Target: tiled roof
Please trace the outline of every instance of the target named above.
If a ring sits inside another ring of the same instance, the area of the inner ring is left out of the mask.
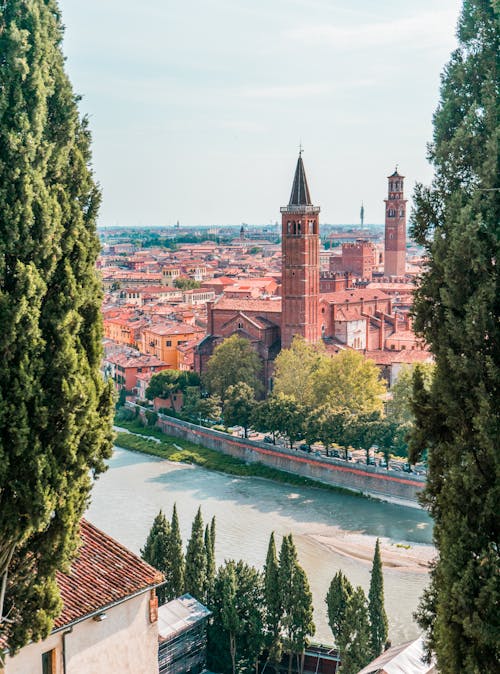
[[[281,312],[281,301],[276,299],[246,299],[242,298],[234,299],[223,297],[217,301],[214,308],[222,310],[244,311],[242,312],[253,311],[279,313]]]
[[[162,574],[119,543],[82,518],[80,526],[82,545],[68,575],[57,572],[57,580],[63,602],[63,611],[55,622],[55,629],[67,625],[114,603],[155,586],[163,580]]]
[[[372,301],[376,299],[381,300],[388,300],[392,298],[380,289],[374,290],[366,288],[361,289],[354,289],[328,293],[320,293],[320,302],[325,301],[331,304],[339,304],[349,302],[360,302],[362,299],[366,301]]]

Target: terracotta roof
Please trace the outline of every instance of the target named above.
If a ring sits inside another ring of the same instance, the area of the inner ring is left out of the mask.
[[[393,350],[370,350],[364,351],[365,357],[374,361],[379,365],[389,365],[395,363],[405,363],[428,362],[432,362],[432,356],[429,351],[421,350],[409,350],[408,349],[399,351]]]
[[[281,301],[274,299],[249,299],[239,298],[237,299],[227,298],[223,296],[215,303],[214,307],[215,309],[247,312],[248,311],[271,312],[281,313]]]
[[[336,304],[350,302],[360,302],[362,299],[366,301],[372,301],[376,299],[383,300],[388,300],[392,298],[380,289],[374,290],[366,288],[361,289],[354,289],[328,293],[320,293],[320,302],[325,301],[331,304]]]
[[[155,586],[163,580],[162,574],[119,543],[84,519],[79,523],[82,542],[78,555],[68,574],[57,573],[57,580],[63,602],[63,611],[55,622],[55,629],[79,620],[114,603]]]

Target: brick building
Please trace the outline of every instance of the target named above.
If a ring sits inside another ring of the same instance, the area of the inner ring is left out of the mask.
[[[202,372],[216,345],[235,333],[247,338],[263,361],[262,380],[269,387],[275,358],[281,349],[289,347],[295,335],[301,335],[306,342],[313,343],[323,339],[332,353],[339,349],[350,348],[368,353],[390,351],[424,351],[424,345],[413,337],[410,324],[392,308],[394,297],[380,288],[353,288],[353,276],[370,279],[377,260],[377,252],[371,242],[363,240],[343,244],[342,269],[336,271],[334,262],[329,271],[320,272],[319,249],[319,208],[312,203],[301,154],[299,155],[288,205],[281,208],[282,222],[282,270],[281,301],[277,298],[255,299],[250,292],[239,293],[226,285],[224,296],[214,302],[207,303],[207,335],[195,348],[195,370]],[[396,172],[389,179],[389,196],[386,217],[386,265],[391,275],[404,276],[406,227],[405,213],[406,202],[403,198],[403,177]]]

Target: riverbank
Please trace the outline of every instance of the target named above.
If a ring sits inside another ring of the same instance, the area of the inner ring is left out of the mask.
[[[121,421],[114,427],[117,431],[115,445],[121,448],[163,458],[170,461],[191,464],[210,470],[241,477],[258,477],[293,486],[306,486],[339,493],[344,493],[366,499],[371,498],[344,488],[326,484],[312,479],[267,466],[257,462],[248,463],[242,460],[206,447],[167,435],[157,428],[153,427],[145,427],[136,421]]]
[[[432,560],[436,555],[436,548],[426,545],[395,543],[382,537],[379,542],[383,567],[406,572],[428,574]],[[321,546],[340,555],[372,565],[374,542],[364,534],[347,532],[339,529],[334,535],[324,535],[312,534],[307,537]]]

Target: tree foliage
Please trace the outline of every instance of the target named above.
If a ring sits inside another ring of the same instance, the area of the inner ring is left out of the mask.
[[[249,674],[256,671],[256,662],[264,646],[263,611],[263,583],[262,574],[254,568],[241,561],[237,562],[230,560],[219,568],[215,582],[213,609],[213,618],[208,631],[208,664],[210,668],[223,674]]]
[[[281,630],[282,606],[279,582],[279,566],[276,549],[274,531],[270,537],[264,570],[264,597],[265,613],[264,617],[265,633],[265,643],[268,653],[268,659],[275,664],[281,660]]]
[[[164,370],[152,376],[145,393],[147,399],[151,400],[157,397],[162,398],[170,398],[173,406],[172,394],[178,391],[184,393],[191,387],[198,387],[200,384],[200,379],[198,373],[189,371],[171,370]]]
[[[170,564],[170,576],[167,580],[166,589],[166,593],[168,600],[179,597],[184,593],[185,577],[185,561],[176,504],[174,503],[171,521],[167,555],[168,555]]]
[[[160,571],[165,575],[165,580],[169,580],[172,570],[172,561],[170,557],[170,551],[171,527],[161,509],[154,520],[143,549],[141,549],[141,555],[144,560]],[[173,598],[172,596],[168,596],[167,588],[163,585],[157,589],[158,601],[160,605]]]
[[[422,600],[418,615],[420,625],[427,631],[429,647],[436,652],[439,671],[445,674],[460,671],[475,673],[495,671],[500,659],[499,641],[500,557],[498,542],[498,506],[500,494],[498,438],[500,434],[498,403],[500,396],[500,272],[500,205],[498,68],[500,10],[497,1],[471,0],[464,3],[458,27],[458,48],[454,51],[442,77],[440,102],[434,117],[434,136],[428,155],[436,173],[431,187],[417,186],[414,194],[413,236],[425,249],[428,262],[415,295],[415,328],[430,346],[436,365],[432,388],[427,392],[418,379],[415,404],[416,430],[411,445],[413,461],[428,449],[428,477],[424,501],[434,519],[434,539],[439,555],[431,574],[431,585]]]
[[[312,373],[310,383],[313,407],[327,404],[331,409],[346,410],[354,414],[366,414],[383,410],[383,402],[382,397],[386,389],[385,382],[381,379],[379,370],[374,362],[366,358],[359,352],[352,350],[346,350],[333,357],[324,357],[316,371]]]
[[[371,573],[369,593],[368,597],[369,601],[370,636],[371,656],[374,660],[382,651],[387,641],[388,633],[388,622],[384,604],[384,586],[382,564],[380,552],[380,543],[377,537]]]
[[[239,425],[243,427],[245,437],[248,437],[248,429],[251,425],[254,411],[256,403],[254,390],[250,386],[244,382],[240,382],[227,388],[224,404],[224,421],[226,426]]]
[[[324,352],[324,348],[321,343],[313,345],[307,343],[301,336],[295,335],[290,348],[281,350],[275,361],[273,392],[291,396],[301,404],[309,405],[311,397],[311,376],[318,368],[324,358],[328,358]]]
[[[330,584],[326,598],[328,621],[334,637],[335,644],[338,646],[342,638],[342,631],[344,626],[346,607],[348,602],[354,591],[353,587],[342,571],[338,571],[333,578]]]
[[[203,519],[200,507],[193,521],[191,535],[188,544],[186,554],[185,579],[185,591],[190,594],[199,601],[203,602],[205,597],[206,587],[207,561],[205,548]]]
[[[232,335],[216,347],[213,354],[208,361],[205,372],[202,377],[204,385],[209,392],[217,395],[224,400],[228,387],[242,382],[246,383],[255,393],[259,393],[263,388],[259,377],[262,367],[262,362],[248,340],[237,335]]]
[[[338,644],[341,655],[342,664],[341,669],[342,674],[355,674],[371,661],[370,639],[370,626],[366,595],[360,585],[353,591],[346,604],[343,625],[339,637]]]
[[[100,198],[90,167],[90,136],[86,122],[79,117],[77,102],[64,68],[61,15],[55,0],[12,1],[0,3],[0,463],[0,635],[7,639],[12,652],[30,640],[46,637],[61,607],[55,579],[56,569],[66,570],[77,549],[79,520],[87,506],[93,476],[104,470],[104,459],[110,455],[112,394],[100,375],[102,325],[100,311],[102,293],[95,266],[99,248],[95,222]]]

